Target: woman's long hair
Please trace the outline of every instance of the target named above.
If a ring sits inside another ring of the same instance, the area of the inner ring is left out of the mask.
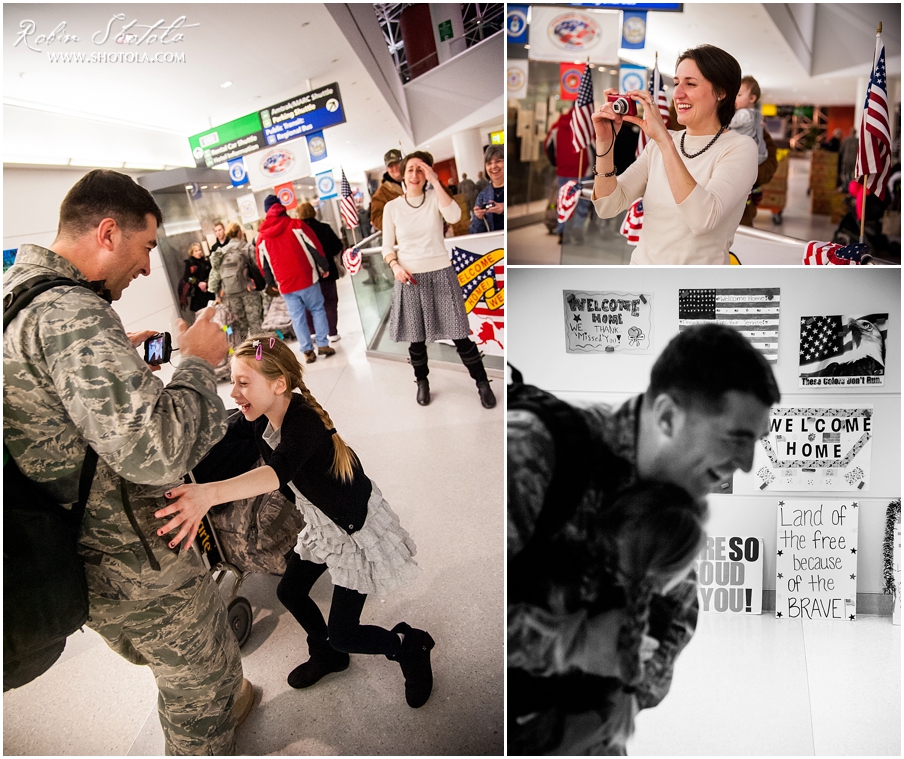
[[[234,352],[233,359],[242,361],[259,372],[271,382],[283,376],[287,385],[286,394],[291,394],[294,389],[298,389],[306,404],[316,412],[327,430],[334,430],[334,425],[328,414],[316,400],[304,383],[302,366],[294,352],[282,341],[272,334],[257,334],[248,337]],[[333,433],[332,438],[334,449],[333,463],[329,471],[332,475],[345,482],[350,482],[353,478],[356,455],[337,433]]]

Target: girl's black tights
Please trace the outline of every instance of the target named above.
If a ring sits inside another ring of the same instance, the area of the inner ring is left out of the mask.
[[[327,569],[326,565],[302,560],[294,550],[289,555],[286,570],[277,587],[277,595],[280,601],[292,614],[313,641],[329,644],[334,649],[348,653],[382,654],[391,655],[396,653],[401,645],[399,635],[380,627],[360,624],[360,615],[367,596],[354,590],[334,585],[328,624],[309,594],[316,581]]]

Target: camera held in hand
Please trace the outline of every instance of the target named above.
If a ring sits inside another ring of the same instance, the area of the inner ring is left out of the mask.
[[[612,109],[617,115],[624,116],[637,116],[637,109],[635,101],[628,98],[624,95],[620,94],[609,94],[607,97],[608,102],[612,104]]]
[[[167,332],[163,332],[155,335],[144,342],[144,348],[145,362],[150,365],[154,366],[169,362],[171,357],[172,352],[171,335]]]

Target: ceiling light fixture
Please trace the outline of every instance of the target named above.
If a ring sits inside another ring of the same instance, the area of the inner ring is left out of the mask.
[[[232,82],[227,80],[220,85],[221,88],[227,88],[231,86],[232,86]]]

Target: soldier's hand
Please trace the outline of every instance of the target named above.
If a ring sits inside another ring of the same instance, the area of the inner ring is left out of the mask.
[[[188,484],[176,487],[165,494],[168,499],[176,499],[175,502],[155,512],[154,516],[158,518],[164,518],[173,514],[173,518],[157,531],[158,535],[163,536],[178,528],[178,532],[173,536],[166,537],[170,548],[175,548],[181,541],[185,540],[184,549],[188,550],[191,546],[197,533],[202,518],[213,504],[210,495],[210,488],[205,485]]]
[[[141,347],[144,341],[158,334],[158,332],[153,330],[147,330],[135,333],[127,332],[127,336],[134,347]],[[156,364],[147,364],[148,368],[153,372],[161,371],[163,365]]]
[[[226,336],[221,326],[212,321],[216,310],[212,308],[207,308],[200,312],[194,324],[188,329],[182,319],[177,322],[179,350],[182,357],[191,356],[196,356],[203,359],[216,368],[226,356],[229,348]]]

